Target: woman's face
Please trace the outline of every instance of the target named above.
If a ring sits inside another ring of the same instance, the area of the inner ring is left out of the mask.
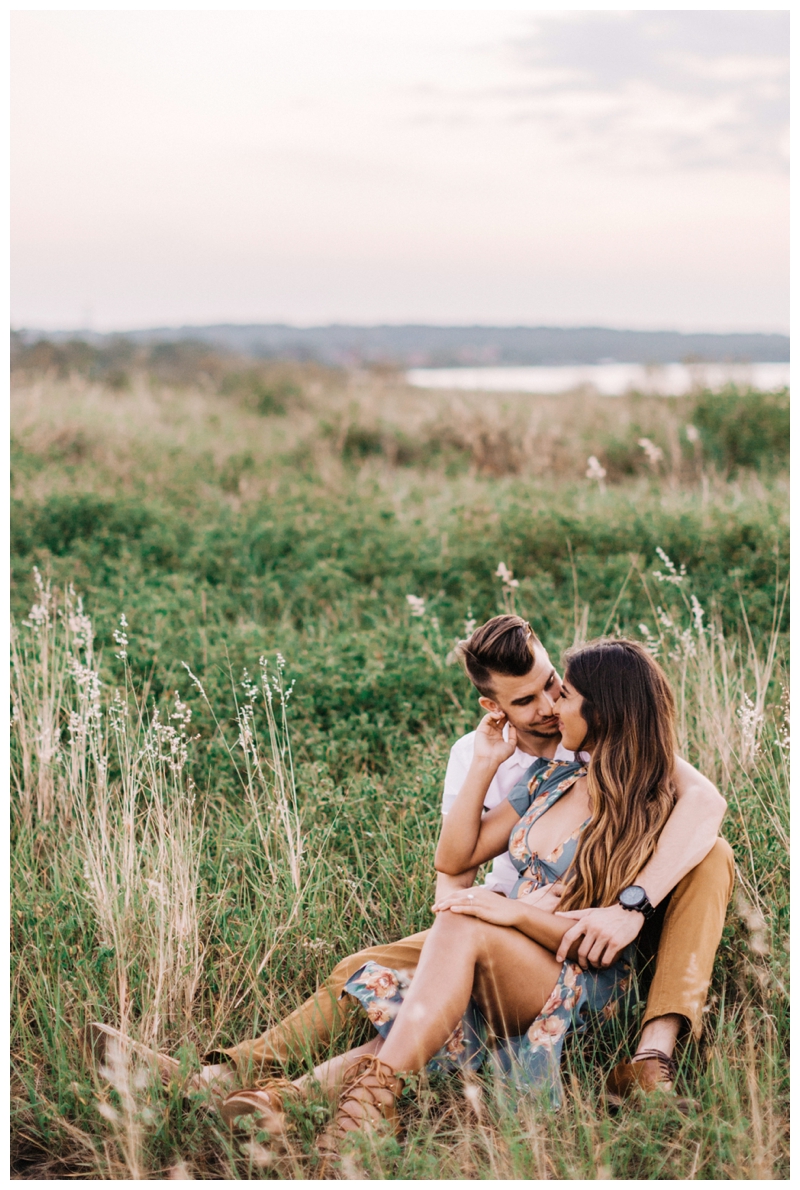
[[[582,714],[583,696],[575,689],[568,677],[562,680],[560,698],[554,703],[554,714],[558,716],[559,729],[561,733],[563,747],[575,753],[579,750],[591,752],[591,747],[582,747],[590,728]]]

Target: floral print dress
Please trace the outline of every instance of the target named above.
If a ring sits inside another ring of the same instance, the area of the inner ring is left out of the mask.
[[[547,1088],[554,1108],[561,1103],[560,1062],[564,1041],[571,1028],[579,1033],[586,1030],[590,1012],[601,1025],[615,1015],[630,986],[630,946],[613,966],[583,971],[576,962],[564,961],[557,981],[544,1007],[523,1035],[493,1040],[491,1052],[487,1043],[488,1031],[486,1022],[474,999],[438,1054],[428,1063],[428,1070],[478,1069],[488,1058],[520,1091],[527,1087]],[[579,838],[588,820],[544,858],[531,850],[528,841],[530,829],[588,770],[583,763],[536,759],[507,799],[521,817],[509,836],[509,854],[520,875],[509,896],[519,899],[562,878],[573,860]],[[356,998],[381,1036],[387,1036],[401,1007],[414,971],[397,971],[371,961],[354,973],[342,991]]]

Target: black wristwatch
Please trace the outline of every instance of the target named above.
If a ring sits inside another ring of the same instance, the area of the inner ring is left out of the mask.
[[[622,890],[619,895],[619,903],[625,910],[641,912],[647,921],[655,912],[655,908],[650,902],[646,892],[641,886],[631,885]]]

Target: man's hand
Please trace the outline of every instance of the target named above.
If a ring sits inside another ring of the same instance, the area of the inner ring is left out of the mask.
[[[503,730],[507,720],[504,714],[498,712],[485,714],[477,729],[474,746],[473,761],[482,764],[488,763],[497,767],[515,753],[517,743],[516,729],[509,723],[507,740],[503,738]]]
[[[449,910],[456,913],[472,916],[493,924],[503,926],[516,926],[518,911],[516,902],[484,888],[479,888],[472,891],[466,890],[452,894],[434,904],[433,911],[437,913]]]
[[[584,970],[588,966],[603,967],[611,965],[623,949],[637,937],[645,920],[643,914],[637,911],[626,910],[619,904],[606,907],[557,912],[557,916],[571,918],[577,923],[563,935],[556,957],[560,963],[567,958],[570,948],[579,938],[584,937],[577,954],[577,961]]]

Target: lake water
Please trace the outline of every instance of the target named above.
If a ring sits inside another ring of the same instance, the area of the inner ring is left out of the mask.
[[[620,363],[605,363],[593,365],[558,366],[416,368],[406,371],[406,380],[411,386],[433,389],[550,394],[564,393],[582,389],[591,389],[602,395],[618,396],[633,390],[655,395],[683,395],[699,388],[720,389],[730,382],[763,390],[772,390],[789,385],[789,363],[643,365]]]

